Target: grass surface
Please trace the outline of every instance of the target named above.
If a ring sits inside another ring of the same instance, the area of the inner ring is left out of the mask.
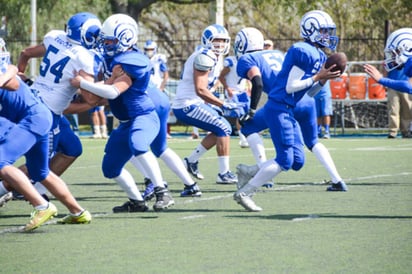
[[[126,202],[126,196],[114,182],[103,177],[100,168],[105,140],[82,139],[85,152],[63,176],[77,200],[95,216],[90,225],[57,225],[55,219],[31,233],[18,233],[17,229],[28,221],[31,207],[26,201],[12,201],[0,210],[0,273],[410,273],[412,268],[412,166],[411,162],[412,142],[404,139],[390,140],[383,138],[343,138],[322,141],[329,149],[341,175],[348,185],[349,191],[345,193],[328,193],[322,180],[330,178],[311,152],[307,152],[306,166],[299,172],[290,171],[278,175],[274,189],[263,189],[253,197],[256,203],[264,209],[259,213],[247,212],[232,200],[235,185],[218,185],[214,182],[217,172],[217,158],[214,150],[209,152],[201,159],[199,167],[206,179],[198,182],[204,195],[200,198],[180,198],[179,194],[184,186],[160,161],[164,176],[177,204],[166,212],[157,213],[152,210],[146,213],[118,214],[111,213],[112,207]],[[232,138],[231,165],[233,172],[238,163],[253,164],[253,158],[249,149],[239,149],[238,139]],[[169,144],[183,159],[197,144],[199,140],[188,140],[184,138],[173,138]],[[68,212],[61,203],[52,199],[59,210],[59,218]],[[141,190],[143,178],[128,164]],[[268,156],[273,156],[274,152],[270,140],[265,138]]]

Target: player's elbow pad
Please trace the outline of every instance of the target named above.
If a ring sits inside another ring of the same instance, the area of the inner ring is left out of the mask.
[[[113,85],[100,84],[84,80],[80,80],[80,88],[81,88],[103,98],[112,99],[114,99],[119,96],[119,92],[117,88]]]

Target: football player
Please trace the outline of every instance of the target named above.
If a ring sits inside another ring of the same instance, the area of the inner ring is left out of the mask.
[[[230,40],[229,34],[223,26],[214,24],[207,27],[203,30],[201,39],[202,47],[196,51],[186,60],[181,78],[177,87],[177,92],[172,104],[172,108],[176,118],[188,125],[194,126],[209,132],[188,157],[184,159],[188,171],[196,178],[201,180],[205,177],[198,171],[198,162],[200,157],[213,147],[216,146],[218,158],[219,170],[216,180],[217,184],[232,184],[237,182],[237,176],[230,169],[229,162],[230,138],[232,130],[230,123],[222,116],[211,105],[216,106],[219,110],[227,111],[236,110],[240,108],[239,104],[226,102],[216,97],[210,90],[214,85],[218,79],[221,69],[221,61],[224,55],[229,52]]]
[[[151,40],[146,40],[144,47],[144,51],[145,55],[149,58],[152,64],[153,68],[152,74],[151,76],[151,80],[155,85],[157,87],[162,91],[164,91],[166,85],[169,77],[167,62],[167,57],[163,54],[157,52],[158,48],[157,43]]]
[[[146,92],[150,79],[152,67],[150,61],[143,53],[132,50],[137,41],[138,29],[137,24],[133,18],[124,14],[114,14],[106,19],[103,24],[100,35],[100,46],[103,51],[108,70],[107,75],[111,75],[104,84],[90,82],[78,72],[70,81],[74,87],[84,89],[102,98],[107,98],[113,115],[120,121],[120,125],[111,133],[105,148],[105,154],[103,159],[102,168],[103,173],[106,178],[114,179],[128,195],[129,201],[120,206],[113,208],[113,212],[132,212],[147,211],[148,208],[131,175],[123,166],[134,156],[148,173],[149,177],[155,186],[156,201],[152,208],[156,211],[163,210],[173,205],[174,201],[164,183],[158,162],[150,149],[150,145],[158,134],[160,126],[160,122],[153,103]]]
[[[313,10],[303,15],[300,26],[301,34],[304,41],[298,42],[290,47],[276,78],[276,82],[268,90],[268,100],[263,109],[263,118],[270,131],[271,136],[276,152],[276,157],[261,164],[259,168],[249,169],[241,175],[247,177],[246,182],[234,195],[235,200],[248,211],[259,211],[263,209],[256,205],[251,197],[257,189],[265,183],[271,180],[281,172],[291,169],[298,170],[303,167],[305,158],[300,127],[294,116],[293,111],[296,105],[306,93],[313,96],[318,92],[328,79],[337,77],[342,73],[339,71],[331,72],[335,65],[325,69],[323,65],[326,60],[326,54],[321,50],[325,47],[335,50],[339,38],[335,36],[336,30],[336,25],[328,14],[319,10]],[[252,79],[251,109],[247,115],[253,117],[256,109],[253,84],[263,87],[262,79],[257,78],[254,84]],[[343,185],[333,184],[331,187],[343,187]]]
[[[70,128],[66,127],[64,119],[63,112],[69,105],[78,90],[69,83],[74,70],[82,70],[85,76],[90,81],[94,81],[99,72],[100,65],[96,56],[91,50],[96,44],[101,25],[100,20],[93,14],[86,12],[82,12],[71,16],[67,22],[67,26],[66,31],[60,30],[53,30],[45,35],[41,44],[28,47],[21,52],[18,62],[19,74],[24,79],[24,75],[29,59],[42,57],[42,62],[40,68],[39,75],[30,87],[37,93],[52,112],[53,116],[53,126],[50,134],[51,150],[49,151],[50,161],[50,167],[57,175],[61,175],[82,153],[81,143],[79,139]],[[63,140],[60,142],[60,138],[66,138],[71,140]],[[68,130],[62,134],[63,129]],[[58,150],[59,142],[61,148]]]
[[[384,51],[385,55],[385,59],[384,68],[389,72],[397,69],[404,68],[404,73],[408,78],[412,78],[412,28],[401,28],[394,32],[388,37]],[[407,93],[412,94],[412,85],[409,80],[395,80],[385,77],[372,65],[367,64],[363,66],[367,73],[379,83],[395,90]]]
[[[384,66],[387,73],[387,77],[383,77],[376,67],[368,64],[364,65],[365,72],[369,74],[377,82],[389,88],[387,92],[389,116],[388,119],[388,138],[393,139],[397,136],[398,130],[400,130],[403,138],[412,138],[412,128],[410,127],[412,118],[412,102],[411,98],[412,90],[412,28],[402,28],[391,33],[387,40],[384,52],[385,56]]]
[[[252,151],[258,166],[266,161],[265,150],[261,139],[258,133],[263,130],[268,129],[263,116],[263,108],[255,111],[259,98],[258,94],[270,89],[276,82],[276,78],[281,68],[284,59],[284,55],[281,51],[275,50],[270,50],[262,51],[262,44],[263,36],[260,31],[254,28],[245,28],[240,31],[236,37],[234,49],[238,59],[238,72],[241,77],[247,77],[255,83],[252,93],[253,103],[251,107],[252,111],[247,115],[243,116],[244,129],[242,129],[250,142]],[[332,178],[332,182],[336,183],[338,182],[344,182],[338,173],[331,157],[328,151],[323,144],[319,143],[316,133],[316,121],[315,104],[314,99],[308,96],[304,96],[295,106],[293,113],[301,128],[304,142],[308,149],[314,153],[318,159],[325,167]],[[244,165],[238,165],[238,177],[239,179],[238,188],[242,187],[250,178],[243,173],[244,169],[248,168]],[[270,187],[270,182],[263,186]],[[248,45],[244,48],[242,45]]]
[[[3,180],[0,184],[0,196],[6,191],[17,190],[36,207],[30,222],[24,229],[28,231],[35,229],[57,214],[57,209],[52,203],[48,203],[37,191],[32,192],[33,187],[24,173],[19,169],[12,167],[13,163],[24,155],[26,159],[27,172],[32,179],[43,183],[51,193],[69,209],[70,214],[57,222],[62,223],[90,223],[92,217],[88,211],[83,209],[77,202],[62,179],[49,170],[48,143],[48,134],[52,125],[52,115],[48,108],[31,91],[20,79],[15,77],[18,68],[9,65],[6,71],[1,77],[0,84],[2,88],[0,92],[0,133],[0,156],[0,175]]]
[[[158,134],[151,144],[151,150],[156,157],[163,160],[167,167],[181,179],[184,185],[184,189],[180,194],[181,197],[200,197],[202,194],[198,185],[192,178],[186,169],[182,160],[167,144],[167,123],[170,107],[169,97],[152,83],[150,83],[148,89],[148,94],[155,106],[156,113],[158,114],[160,122],[160,129]],[[143,196],[145,200],[150,200],[154,195],[154,186],[150,179],[147,171],[140,164],[135,157],[132,157],[131,162],[145,177],[145,182],[146,188]]]
[[[232,55],[233,56],[228,56],[224,59],[223,68],[220,73],[219,78],[220,83],[222,84],[225,90],[225,97],[236,102],[244,102],[246,107],[245,108],[245,112],[249,111],[248,110],[250,93],[249,83],[250,84],[246,78],[240,78],[236,72],[237,60],[236,56]],[[244,148],[250,147],[248,143],[245,136],[240,132],[241,125],[240,125],[238,117],[234,117],[236,118],[236,128],[237,128],[240,141],[239,142],[239,147]]]

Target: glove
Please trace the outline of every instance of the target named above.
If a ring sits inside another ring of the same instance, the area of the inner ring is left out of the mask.
[[[257,110],[251,109],[250,108],[249,112],[241,116],[240,115],[239,122],[242,126],[245,122],[252,120],[256,111]]]

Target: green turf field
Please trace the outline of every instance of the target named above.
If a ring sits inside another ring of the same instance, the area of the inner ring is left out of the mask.
[[[146,213],[116,214],[111,213],[112,207],[126,202],[126,196],[114,182],[103,178],[100,168],[104,144],[103,140],[82,139],[85,152],[63,176],[70,188],[81,204],[92,212],[94,219],[90,225],[57,225],[55,219],[31,233],[19,233],[17,229],[28,221],[31,207],[26,201],[12,201],[0,210],[0,273],[412,273],[412,141],[403,139],[389,140],[385,138],[336,138],[322,141],[329,149],[340,173],[348,185],[349,191],[345,193],[328,193],[323,181],[329,178],[326,172],[312,154],[308,152],[306,166],[299,172],[290,171],[277,176],[275,188],[258,192],[253,198],[264,210],[259,213],[247,212],[232,200],[235,185],[217,185],[214,180],[217,173],[217,158],[214,150],[207,153],[198,166],[207,179],[198,181],[204,196],[195,199],[178,197],[184,185],[160,162],[162,169],[176,202],[175,206],[165,212],[157,213],[152,210]],[[232,138],[231,165],[233,171],[238,163],[253,164],[253,158],[249,149],[239,149],[238,139]],[[169,145],[183,158],[197,145],[198,140],[188,140],[182,137],[172,139]],[[129,169],[141,187],[143,178],[128,164]],[[68,213],[60,202],[53,200],[59,210],[59,218]],[[269,139],[265,139],[268,156],[272,156],[274,152]]]

